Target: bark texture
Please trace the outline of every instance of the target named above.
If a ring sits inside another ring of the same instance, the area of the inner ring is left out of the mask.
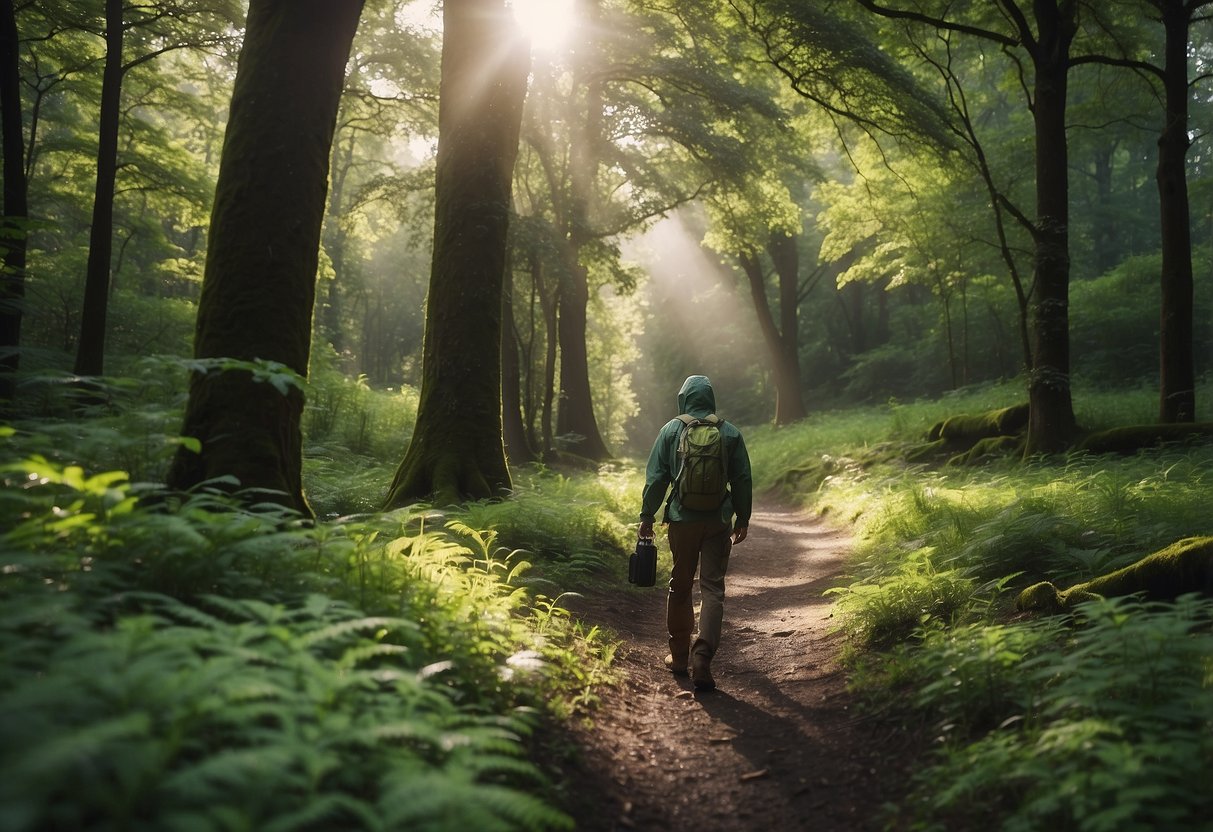
[[[0,249],[3,253],[0,263],[0,415],[4,414],[15,396],[15,374],[18,370],[24,295],[27,242],[27,182],[24,165],[24,137],[20,97],[20,82],[18,52],[18,36],[13,0],[0,0],[0,130],[3,151],[3,215],[0,219]]]
[[[123,74],[122,60],[124,35],[123,0],[105,0],[106,52],[102,83],[96,164],[96,178],[80,333],[74,370],[77,375],[99,375],[103,372],[112,247],[113,205],[116,176],[121,93]]]
[[[578,67],[574,87],[585,86],[584,117],[577,130],[571,154],[569,176],[569,206],[563,251],[564,263],[559,286],[559,302],[558,338],[560,353],[560,398],[556,430],[563,437],[576,437],[576,443],[566,448],[576,454],[597,461],[609,459],[610,455],[597,424],[589,375],[587,345],[587,312],[589,300],[589,275],[581,257],[582,251],[591,240],[590,209],[599,168],[602,141],[603,97],[602,85],[588,56],[593,54],[587,35],[583,58]],[[593,21],[598,17],[596,0],[585,3],[587,19]]]
[[[522,388],[522,368],[520,356],[520,347],[513,308],[514,298],[512,268],[508,265],[503,271],[504,288],[502,294],[502,340],[501,349],[503,434],[508,462],[515,466],[535,461],[537,457],[530,443],[523,413]]]
[[[804,418],[806,414],[800,388],[800,371],[798,349],[797,299],[799,286],[799,260],[795,237],[777,233],[768,243],[768,251],[774,264],[779,286],[780,306],[780,319],[778,325],[766,294],[766,280],[757,254],[741,253],[740,263],[749,283],[751,296],[767,351],[776,386],[776,402],[775,425],[785,425]]]
[[[1026,449],[1027,454],[1061,452],[1068,446],[1076,431],[1071,392],[1068,305],[1070,260],[1069,255],[1068,157],[1065,120],[1070,46],[1076,31],[1076,9],[1073,0],[1056,3],[1035,2],[1037,37],[1029,46],[1035,71],[1034,98],[1036,210],[1034,287],[1032,293],[1033,365],[1029,382],[1030,417]]]
[[[1189,90],[1187,55],[1191,12],[1183,0],[1161,0],[1160,7],[1165,33],[1163,80],[1165,95],[1165,122],[1158,143],[1157,183],[1159,195],[1162,258],[1161,269],[1159,420],[1164,423],[1193,422],[1195,418],[1195,371],[1193,349],[1193,277],[1191,253],[1190,211],[1186,175],[1186,158],[1190,143],[1188,134]]]
[[[421,399],[414,434],[390,488],[386,505],[393,508],[426,498],[439,505],[497,496],[511,487],[502,436],[501,370],[502,293],[513,168],[517,152],[529,59],[527,44],[517,31],[504,0],[447,0],[443,13],[444,29],[440,94],[434,245],[424,339]]]
[[[196,358],[277,361],[302,376],[307,373],[320,234],[325,205],[329,159],[345,66],[361,9],[362,0],[251,0],[223,149],[195,337]],[[169,486],[182,490],[218,477],[234,476],[244,488],[264,491],[258,497],[310,514],[301,485],[301,435],[302,393],[293,387],[285,395],[269,384],[256,382],[248,371],[232,370],[193,374],[182,434],[200,439],[202,452],[180,451],[169,474]]]

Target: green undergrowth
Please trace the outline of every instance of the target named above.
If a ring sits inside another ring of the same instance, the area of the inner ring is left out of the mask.
[[[263,506],[255,514],[211,493],[158,501],[120,472],[97,473],[31,455],[5,466],[0,492],[0,782],[0,827],[8,830],[89,829],[557,829],[570,827],[555,790],[560,763],[531,760],[532,733],[543,721],[566,716],[585,706],[609,675],[614,644],[574,620],[555,598],[527,586],[524,554],[501,549],[496,533],[421,509],[308,525]],[[5,430],[10,448],[37,442]]]
[[[1029,462],[1001,461],[974,468],[909,466],[894,452],[947,414],[991,410],[1021,399],[1022,388],[1007,384],[932,402],[899,404],[815,417],[793,428],[748,433],[761,486],[775,487],[856,530],[857,542],[849,576],[834,590],[847,639],[854,691],[867,706],[935,741],[936,750],[916,774],[910,801],[888,809],[890,826],[913,829],[1001,828],[1006,829],[1144,830],[1208,828],[1213,796],[1199,786],[1213,766],[1213,599],[1191,596],[1170,604],[1115,597],[1080,605],[1068,616],[1030,617],[1013,611],[1015,592],[1042,579],[1062,588],[1117,569],[1185,537],[1213,534],[1208,508],[1213,484],[1213,446],[1183,443],[1126,457],[1087,455]],[[1156,404],[1150,390],[1077,392],[1074,405],[1085,428],[1150,421]],[[1213,409],[1206,383],[1197,407]]]

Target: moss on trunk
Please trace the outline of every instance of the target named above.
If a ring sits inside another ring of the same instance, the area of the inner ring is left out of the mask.
[[[414,434],[388,492],[388,508],[428,499],[442,505],[500,495],[511,486],[502,437],[501,364],[502,290],[513,167],[517,150],[529,59],[525,42],[519,37],[503,0],[467,0],[445,5],[435,211],[435,235],[423,353],[422,392]]]
[[[326,197],[329,158],[345,66],[362,5],[361,0],[251,0],[223,148],[195,337],[195,356],[204,359],[228,358],[279,362],[300,375],[307,374],[320,232]],[[201,441],[201,452],[180,451],[169,474],[169,486],[182,490],[219,477],[237,477],[242,488],[258,489],[260,497],[311,514],[301,488],[301,393],[292,388],[286,395],[241,369],[193,374],[182,433]]]
[[[1213,421],[1202,423],[1179,423],[1124,426],[1090,434],[1077,444],[1076,450],[1094,453],[1109,453],[1130,454],[1167,443],[1175,443],[1213,437]]]
[[[1025,611],[1059,612],[1082,602],[1100,597],[1122,596],[1140,593],[1150,600],[1170,601],[1188,593],[1213,594],[1213,537],[1195,537],[1181,540],[1126,567],[1060,591],[1050,582],[1037,583],[1022,591],[1016,601],[1017,608]]]

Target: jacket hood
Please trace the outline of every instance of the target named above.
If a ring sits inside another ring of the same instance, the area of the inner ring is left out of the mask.
[[[701,375],[691,375],[684,382],[678,394],[679,415],[686,414],[697,417],[701,417],[716,413],[716,407],[713,388],[708,377]]]

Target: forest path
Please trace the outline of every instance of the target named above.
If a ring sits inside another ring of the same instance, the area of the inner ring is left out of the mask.
[[[851,541],[846,535],[797,510],[768,504],[753,513],[748,539],[733,548],[727,581],[722,645],[712,667],[718,690],[698,694],[688,678],[671,675],[662,665],[667,649],[664,622],[665,584],[660,572],[657,587],[588,596],[568,605],[587,622],[606,626],[623,641],[615,664],[623,678],[619,685],[602,691],[602,704],[592,715],[593,725],[572,728],[581,756],[570,776],[577,830],[658,830],[708,832],[811,829],[832,832],[877,829],[880,806],[900,798],[918,743],[903,731],[858,717],[838,659],[842,637],[833,633],[832,602],[822,593],[839,582]]]

